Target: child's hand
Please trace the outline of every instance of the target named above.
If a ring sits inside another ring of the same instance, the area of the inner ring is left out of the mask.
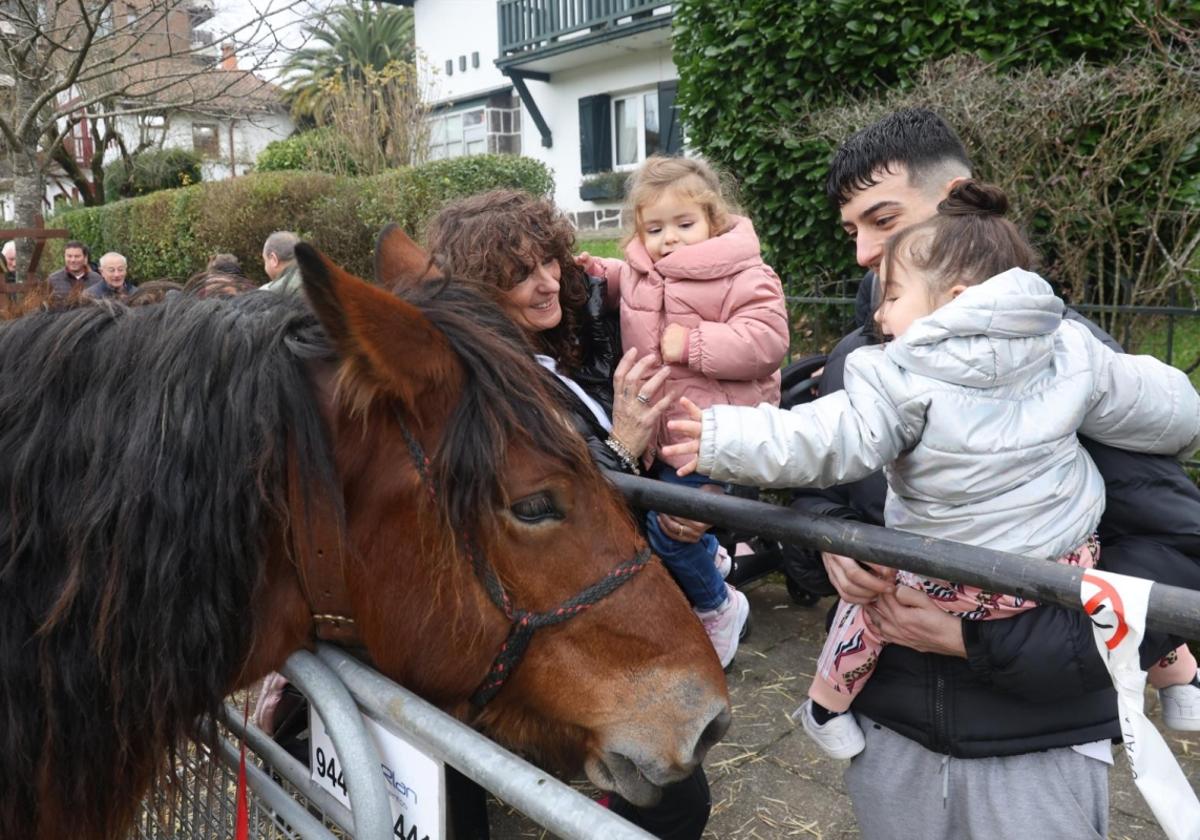
[[[686,397],[681,397],[679,403],[691,419],[672,420],[668,421],[668,427],[676,436],[680,442],[662,448],[661,454],[668,457],[679,455],[691,456],[689,461],[677,470],[677,475],[683,477],[696,471],[698,464],[698,457],[702,432],[702,410]]]
[[[687,361],[688,340],[691,330],[679,324],[669,324],[664,331],[660,343],[660,351],[664,364],[670,364],[683,363]]]
[[[585,273],[592,273],[593,266],[596,261],[586,250],[575,257],[575,263],[584,269]]]

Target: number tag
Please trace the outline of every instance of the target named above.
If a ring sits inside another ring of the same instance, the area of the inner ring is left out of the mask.
[[[445,812],[444,764],[421,752],[410,743],[364,714],[363,721],[379,752],[381,761],[380,771],[389,795],[394,824],[393,835],[398,840],[442,840],[446,837]],[[350,800],[344,777],[344,769],[322,720],[310,702],[310,763],[313,781],[350,809]]]

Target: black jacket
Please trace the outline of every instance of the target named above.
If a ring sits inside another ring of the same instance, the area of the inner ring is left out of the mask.
[[[964,758],[1009,755],[1120,737],[1114,690],[1095,646],[1090,622],[1082,612],[1047,605],[1008,620],[962,622],[967,659],[924,654],[896,645],[886,646],[871,679],[855,702],[855,710],[933,750]],[[1126,452],[1080,438],[1106,480],[1107,508],[1100,524],[1102,568],[1200,590],[1200,493],[1174,459]],[[792,504],[799,509],[882,524],[886,484],[880,473],[858,482],[823,491],[799,491]],[[853,349],[875,341],[869,326],[844,338],[827,361],[820,388],[823,395],[843,388],[844,360]],[[1141,648],[1144,667],[1178,645],[1181,640],[1149,630]],[[1066,315],[1087,324],[1099,338],[1119,350],[1110,337],[1070,310]]]
[[[617,312],[605,312],[606,280],[588,276],[588,297],[583,310],[577,313],[580,323],[578,334],[581,350],[581,365],[570,376],[586,394],[600,404],[611,419],[613,402],[613,374],[621,355],[621,339]],[[584,438],[595,462],[602,468],[628,472],[614,451],[604,443],[609,434],[579,397],[556,377],[552,377],[556,388],[577,430]]]

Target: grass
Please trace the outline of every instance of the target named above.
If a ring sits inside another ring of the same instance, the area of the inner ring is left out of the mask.
[[[624,255],[621,246],[621,239],[609,237],[587,238],[580,236],[576,244],[577,251],[586,251],[593,256],[623,259]]]

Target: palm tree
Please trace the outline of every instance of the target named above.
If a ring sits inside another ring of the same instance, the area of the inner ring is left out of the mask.
[[[327,12],[306,29],[314,45],[297,51],[286,62],[284,69],[287,76],[286,95],[295,115],[301,118],[318,116],[324,109],[323,94],[329,83],[336,81],[363,81],[366,69],[381,71],[396,62],[412,65],[415,55],[412,9],[352,0]]]

